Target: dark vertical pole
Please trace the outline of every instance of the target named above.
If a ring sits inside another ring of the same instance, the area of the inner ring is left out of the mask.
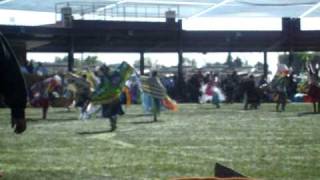
[[[178,90],[180,98],[183,99],[184,95],[183,93],[184,93],[183,89],[184,89],[183,85],[184,81],[183,72],[183,52],[182,45],[183,47],[182,36],[182,22],[180,19],[178,22],[178,79],[177,77],[178,83]]]
[[[301,30],[301,26],[300,19],[298,18],[283,18],[282,21],[282,32],[284,37],[286,37],[286,43],[285,43],[289,52],[289,59],[288,66],[291,67],[293,63],[294,59],[294,47],[296,40],[295,41],[297,34],[299,34]]]
[[[181,83],[183,79],[183,51],[180,49],[178,52],[178,77],[179,83]]]
[[[68,71],[71,72],[73,71],[74,61],[74,45],[73,38],[71,35],[69,42],[68,58]]]
[[[288,66],[291,67],[292,67],[292,65],[294,58],[294,53],[291,49],[289,52],[289,59]]]
[[[184,85],[183,68],[183,53],[182,49],[179,49],[178,52],[178,73],[177,82],[178,80],[177,85],[177,97],[180,102],[183,102],[184,100]]]
[[[57,22],[58,21],[57,16],[58,15],[57,4],[55,4],[55,22]]]
[[[264,59],[263,72],[265,79],[268,75],[268,64],[267,57],[267,53],[265,50],[264,55]]]
[[[145,69],[144,64],[144,53],[142,50],[140,53],[140,75],[144,75],[144,67]]]
[[[82,4],[81,7],[81,20],[84,20],[84,10]]]

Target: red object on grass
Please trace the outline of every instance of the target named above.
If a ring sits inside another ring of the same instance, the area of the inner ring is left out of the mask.
[[[308,95],[307,95],[303,97],[305,103],[306,102],[312,102],[312,97]]]

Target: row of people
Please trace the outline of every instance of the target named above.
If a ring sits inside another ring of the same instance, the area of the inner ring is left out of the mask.
[[[17,133],[23,132],[25,128],[24,110],[26,102],[23,79],[20,72],[15,55],[3,36],[1,36],[1,66],[2,70],[0,71],[3,84],[1,87],[0,92],[5,98],[6,104],[10,106],[12,110],[12,123],[15,127]],[[106,67],[101,67],[100,70],[101,76],[98,75],[101,84],[95,88],[99,90],[104,88],[105,94],[101,96],[103,98],[105,97],[113,100],[102,103],[102,113],[104,117],[110,118],[111,128],[113,131],[116,127],[116,117],[114,112],[121,112],[118,99],[120,96],[119,88],[123,87],[125,80],[129,77],[123,78],[117,70],[112,72]],[[288,84],[289,80],[287,70],[283,72],[280,71],[273,84],[277,97],[277,104],[276,108],[278,112],[281,105],[281,111],[285,111],[286,100],[288,92]],[[199,97],[201,94],[201,87],[202,81],[207,83],[207,89],[212,89],[212,87],[223,87],[223,82],[220,83],[217,75],[207,76],[205,79],[200,72],[191,78],[190,77],[190,82],[193,86],[187,90],[194,90],[194,92],[189,94],[193,97]],[[52,90],[64,85],[63,81],[56,77],[51,78],[51,79],[44,81],[46,91],[38,93],[45,95],[46,101],[39,103],[45,107],[44,112],[44,118],[46,117],[46,113],[48,106],[48,102],[51,98],[54,99],[57,95],[53,92],[58,92],[58,90]],[[259,102],[256,100],[259,95],[256,91],[252,76],[241,83],[243,87],[242,91],[245,96],[245,104],[244,108],[247,109],[252,100],[257,104],[253,106],[257,108]],[[95,101],[90,95],[80,94],[79,97],[84,99],[82,103],[79,99],[79,104],[83,109],[83,113],[88,105],[88,101]],[[310,88],[313,93],[315,101],[319,101],[319,85],[317,80],[315,79]],[[159,92],[149,93],[151,97],[159,100],[168,99],[165,92],[160,95],[156,94]],[[157,89],[165,89],[160,82],[151,79],[151,82],[156,82],[157,86],[150,83],[149,87],[158,86]],[[226,100],[234,95],[236,93],[229,93],[228,90],[233,88],[227,86],[225,92],[226,96]],[[318,77],[318,69],[310,68],[309,72],[315,77]],[[219,101],[221,101],[218,96],[213,96],[214,104],[219,108]],[[238,82],[236,73],[233,73],[230,78],[232,83]],[[107,90],[104,87],[106,84],[111,93],[110,97],[105,96]],[[158,107],[159,101],[153,99],[153,107]],[[214,95],[214,92],[218,94],[218,90],[212,90],[212,92],[204,92]],[[11,90],[21,91],[13,95]],[[158,78],[154,72],[152,78]],[[156,121],[156,110],[154,110],[155,119]],[[112,88],[113,84],[117,86]],[[43,86],[43,83],[38,86]],[[100,97],[99,92],[97,97]],[[235,89],[234,86],[232,92]],[[148,91],[145,88],[144,91]]]
[[[41,62],[37,62],[35,66],[35,63],[32,61],[34,60],[29,60],[31,61],[26,61],[25,63],[20,66],[20,69],[23,74],[36,74],[40,76],[46,76],[50,73],[48,73],[48,69],[44,66],[43,65]]]

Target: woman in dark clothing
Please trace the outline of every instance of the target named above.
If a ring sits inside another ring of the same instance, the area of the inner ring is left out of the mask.
[[[102,116],[105,118],[109,118],[111,127],[110,131],[112,131],[116,130],[117,126],[117,115],[120,114],[121,110],[121,105],[119,100],[118,100],[108,104],[102,104]]]
[[[314,64],[308,63],[307,66],[309,83],[309,89],[307,93],[311,98],[311,102],[313,103],[313,107],[314,113],[320,113],[320,92],[319,79],[320,79],[318,75],[319,73],[319,65],[317,68],[316,64]],[[317,104],[318,102],[318,106]]]
[[[24,80],[22,75],[20,71],[20,68],[15,55],[9,44],[3,35],[0,32],[0,80],[1,84],[0,89],[0,93],[4,98],[5,104],[10,107],[11,111],[11,123],[15,133],[21,133],[26,130],[25,110],[27,99],[27,94]]]
[[[287,93],[288,81],[288,77],[286,76],[282,76],[278,78],[279,79],[275,81],[274,86],[276,94],[276,99],[275,97],[276,103],[276,111],[279,112],[285,111],[287,100]],[[281,111],[279,108],[281,104]]]
[[[247,110],[248,110],[250,104],[250,108],[252,108],[257,109],[260,101],[260,96],[257,88],[255,84],[254,76],[252,75],[250,75],[248,79],[246,79],[241,83],[241,87],[243,91],[244,99],[244,109]]]

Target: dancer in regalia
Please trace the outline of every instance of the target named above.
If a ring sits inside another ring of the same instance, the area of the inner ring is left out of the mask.
[[[177,111],[177,105],[167,94],[166,89],[161,82],[158,76],[158,75],[157,71],[153,71],[150,78],[142,76],[141,79],[142,88],[143,94],[142,96],[143,100],[142,100],[145,111],[151,111],[151,112],[153,116],[153,121],[158,121],[157,117],[159,116],[161,108],[161,104],[162,105],[168,109],[173,111]]]
[[[38,107],[42,108],[42,118],[46,120],[47,116],[48,109],[50,105],[50,101],[53,101],[54,97],[55,99],[57,95],[61,91],[62,87],[61,77],[57,75],[54,76],[39,82],[35,83],[31,88],[31,97],[30,104],[34,107]]]
[[[83,74],[81,80],[83,85],[81,91],[78,91],[77,94],[78,98],[77,99],[76,106],[80,108],[80,114],[79,119],[84,120],[89,118],[87,112],[87,108],[90,102],[90,97],[91,93],[90,88],[90,84],[88,80],[87,79],[87,75],[85,74]]]
[[[275,92],[275,95],[274,99],[276,102],[276,111],[278,112],[285,111],[287,100],[287,95],[288,79],[289,69],[286,65],[282,64],[280,64],[279,66],[278,64],[278,69],[277,73],[271,83],[273,88]],[[281,110],[279,110],[280,104],[281,106]]]
[[[313,109],[314,113],[320,113],[320,93],[319,68],[319,64],[314,64],[310,62],[306,64],[306,65],[308,72],[308,89],[307,94],[311,97],[311,101],[313,104]],[[318,102],[318,106],[317,104]]]
[[[222,92],[222,91],[219,87],[219,79],[217,74],[214,74],[211,82],[212,84],[212,104],[216,106],[216,108],[220,108],[220,102],[224,101],[225,100],[225,96]]]
[[[200,91],[202,95],[199,97],[199,101],[201,104],[204,103],[211,102],[216,108],[220,108],[220,102],[225,101],[225,96],[222,91],[219,87],[219,84],[216,76],[215,78],[211,79],[208,83],[201,86]]]
[[[129,65],[123,61],[114,71],[111,71],[109,67],[105,66],[106,65],[101,66],[97,74],[99,77],[101,82],[93,94],[91,99],[94,104],[102,104],[102,116],[109,119],[111,128],[110,132],[116,130],[117,126],[117,115],[121,115],[124,114],[120,101],[120,97],[121,93],[126,81],[130,76],[133,72],[133,68]]]

